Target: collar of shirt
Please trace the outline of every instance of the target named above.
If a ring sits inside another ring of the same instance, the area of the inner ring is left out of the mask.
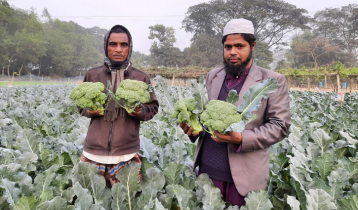
[[[227,87],[231,88],[233,87],[242,81],[246,79],[246,78],[249,73],[251,67],[247,69],[246,69],[243,74],[239,76],[235,76],[229,75],[227,73],[225,80]]]

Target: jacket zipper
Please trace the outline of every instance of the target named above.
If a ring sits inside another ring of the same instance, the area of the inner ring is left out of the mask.
[[[110,129],[108,140],[108,155],[110,155],[111,150],[111,146],[112,134],[113,120],[112,122],[111,120]]]

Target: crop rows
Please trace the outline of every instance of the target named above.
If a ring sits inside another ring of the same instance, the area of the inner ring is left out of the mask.
[[[120,171],[116,177],[121,181],[110,188],[106,187],[103,177],[99,176],[97,168],[88,163],[78,163],[90,120],[77,114],[77,109],[69,98],[69,93],[74,86],[68,85],[16,86],[12,88],[0,87],[0,209],[132,209],[180,209],[184,210],[215,209],[239,209],[222,201],[219,189],[214,187],[208,177],[204,174],[198,177],[192,168],[192,164],[195,148],[174,120],[169,118],[169,113],[178,98],[192,96],[192,88],[174,87],[167,87],[162,78],[157,77],[155,91],[161,106],[158,114],[150,121],[141,124],[141,154],[144,160],[141,169],[134,164]],[[291,114],[293,123],[288,137],[271,148],[270,177],[266,191],[250,193],[246,200],[246,205],[240,209],[358,209],[358,94],[346,94],[345,100],[342,106],[337,102],[335,93],[318,93],[290,91]],[[195,83],[197,88],[205,89],[202,82]],[[138,175],[140,169],[143,175],[143,181],[139,182]]]

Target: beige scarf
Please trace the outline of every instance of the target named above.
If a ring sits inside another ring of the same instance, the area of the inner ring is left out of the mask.
[[[114,121],[118,116],[120,117],[124,117],[125,111],[126,110],[122,108],[112,99],[110,99],[108,106],[104,113],[104,119],[107,121]],[[124,68],[122,68],[118,69],[118,70],[109,68],[111,72],[111,91],[115,94],[117,89],[121,82],[122,81],[124,80],[124,73],[128,68],[130,64]]]

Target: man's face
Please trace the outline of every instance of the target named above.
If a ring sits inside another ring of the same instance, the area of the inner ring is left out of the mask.
[[[228,35],[224,43],[224,57],[225,61],[227,64],[237,66],[243,64],[247,64],[243,67],[245,68],[250,67],[252,62],[251,61],[251,50],[254,51],[256,42],[253,43],[252,50],[249,43],[239,34],[230,34],[232,35]]]
[[[129,39],[127,34],[125,33],[111,33],[109,37],[108,42],[107,50],[108,58],[113,61],[120,61],[118,62],[124,61],[126,60],[129,52]]]

